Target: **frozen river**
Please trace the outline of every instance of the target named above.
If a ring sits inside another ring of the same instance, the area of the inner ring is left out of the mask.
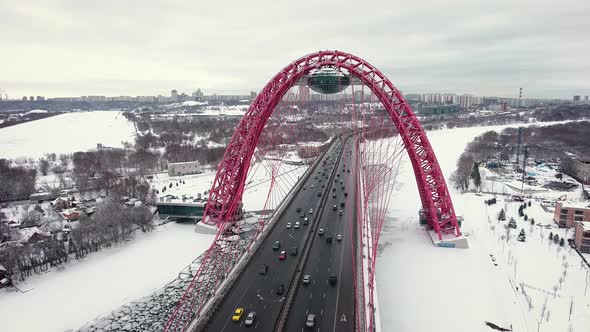
[[[0,129],[0,158],[41,157],[48,153],[64,154],[96,148],[98,143],[113,147],[122,147],[123,141],[134,142],[135,128],[119,111],[94,111],[90,112],[76,112],[63,114],[35,121],[25,123]]]

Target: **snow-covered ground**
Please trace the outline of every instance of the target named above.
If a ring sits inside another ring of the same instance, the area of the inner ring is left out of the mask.
[[[384,225],[376,271],[383,331],[494,331],[484,325],[486,320],[505,327],[512,325],[514,331],[535,331],[546,297],[547,305],[540,331],[568,331],[571,300],[574,295],[572,320],[573,331],[589,331],[590,327],[588,296],[584,296],[584,276],[574,254],[545,240],[548,235],[547,229],[529,227],[524,221],[519,221],[519,229],[524,227],[528,237],[526,243],[497,240],[505,231],[493,217],[504,203],[485,208],[483,197],[452,192],[457,213],[465,216],[463,231],[468,235],[471,248],[466,250],[434,248],[426,235],[418,226],[417,217],[420,201],[410,165],[406,157],[400,171],[398,193],[393,197],[390,212],[391,219]],[[194,233],[192,225],[170,223],[156,228],[152,233],[138,234],[137,239],[119,247],[101,250],[81,261],[69,263],[62,269],[31,277],[18,286],[24,290],[32,289],[24,294],[0,291],[0,322],[6,331],[60,331],[77,328],[95,317],[106,314],[124,303],[139,298],[164,285],[210,245],[213,236]],[[101,122],[106,126],[80,141],[72,140],[70,136],[61,137],[63,153],[95,147],[97,143],[116,146],[134,133],[133,126],[115,112],[90,112],[80,118],[87,132]],[[488,130],[500,130],[506,126],[450,129],[432,132],[428,134],[447,180],[454,169],[457,158],[472,138]],[[16,135],[22,139],[16,141],[3,130],[28,125],[24,124],[0,130],[1,157],[17,157],[20,150],[39,155],[58,150],[59,144],[41,142],[41,129],[29,128]],[[267,170],[262,166],[244,194],[246,210],[263,209],[270,183]],[[182,177],[186,184],[167,189],[166,193],[192,196],[210,189],[215,172]],[[555,296],[546,294],[559,282],[564,262],[568,262],[568,272]],[[285,185],[304,173],[305,167],[283,165],[295,169],[290,178],[284,177]],[[537,222],[549,223],[536,204],[530,210]],[[176,179],[161,175],[155,181],[159,187]],[[522,288],[525,281],[526,294],[531,298],[533,308],[529,311],[528,301],[516,287]],[[73,113],[28,123],[29,125],[77,115]],[[508,204],[508,216],[517,219],[516,204]],[[112,122],[87,119],[89,114],[99,117],[109,115]],[[53,135],[55,123],[46,127],[47,135]],[[35,319],[31,319],[31,312],[35,312]]]
[[[0,129],[0,158],[7,158],[12,159],[22,157],[40,157],[53,152],[57,154],[70,153],[96,148],[98,143],[111,147],[121,147],[124,141],[133,142],[135,133],[134,125],[130,122],[117,111],[95,111],[91,112],[73,112],[42,119]]]
[[[160,191],[159,196],[162,197],[171,194],[181,199],[184,194],[188,198],[192,197],[197,198],[200,192],[202,199],[208,196],[204,193],[210,190],[216,174],[216,170],[212,170],[200,174],[170,177],[167,173],[159,173],[152,181],[152,187]],[[258,162],[251,166],[243,197],[244,208],[248,211],[256,211],[264,209],[268,191],[271,183],[270,178],[271,164],[278,164],[275,162],[264,161],[263,166]],[[268,207],[274,208],[279,203],[290,188],[294,185],[298,178],[304,174],[307,168],[307,165],[298,166],[281,163],[275,189],[271,198],[273,201]],[[166,191],[162,193],[161,189],[166,185]],[[179,183],[176,187],[176,185],[182,179],[186,184]],[[168,186],[172,183],[172,187]]]
[[[524,228],[528,236],[526,243],[516,241],[516,232],[508,243],[499,239],[506,231],[502,224],[497,224],[496,213],[505,205],[499,197],[499,204],[486,208],[482,201],[487,198],[470,194],[461,194],[451,189],[456,212],[466,218],[461,230],[468,236],[470,250],[434,248],[427,235],[418,225],[419,196],[409,161],[406,157],[401,167],[397,190],[393,197],[389,213],[390,220],[384,225],[380,241],[380,253],[378,258],[376,275],[380,306],[381,321],[384,331],[450,331],[454,332],[495,331],[485,325],[486,321],[517,331],[536,331],[545,299],[548,302],[539,331],[568,331],[570,323],[575,331],[590,331],[590,289],[588,296],[584,296],[585,274],[576,253],[548,242],[548,230],[534,225],[531,233],[530,224],[520,220],[517,231]],[[430,132],[428,136],[446,178],[454,171],[456,162],[468,142],[478,135],[489,130],[501,130],[507,126],[460,128]],[[536,202],[529,212],[537,222],[550,223],[551,215],[544,212]],[[563,272],[563,261],[569,264],[568,273],[555,298],[542,290],[551,291]],[[507,203],[508,215],[518,220],[517,203]],[[522,292],[521,282],[527,283],[526,292],[531,298],[533,308],[529,310],[528,302]],[[569,323],[569,312],[572,295],[574,299],[572,319]]]
[[[175,278],[178,273],[210,245],[214,235],[194,233],[194,225],[170,223],[155,228],[151,233],[137,233],[137,238],[128,243],[92,254],[80,261],[72,261],[60,269],[55,269],[45,274],[32,276],[17,286],[24,291],[30,290],[23,294],[5,290],[0,293],[0,319],[3,331],[25,332],[32,331],[63,331],[77,328],[96,317],[107,313],[125,303],[143,296],[156,289]]]

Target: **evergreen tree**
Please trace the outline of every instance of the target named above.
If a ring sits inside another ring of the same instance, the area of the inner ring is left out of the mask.
[[[559,242],[559,245],[563,247],[565,243],[564,238],[561,238]]]
[[[528,216],[526,213],[524,216],[524,220],[527,221],[528,220]]]
[[[498,220],[503,221],[507,220],[506,219],[506,217],[504,209],[502,208],[498,216]]]
[[[531,207],[531,201],[528,201],[528,206]]]
[[[554,239],[553,238],[553,234],[554,233],[550,232],[549,237],[550,240]]]

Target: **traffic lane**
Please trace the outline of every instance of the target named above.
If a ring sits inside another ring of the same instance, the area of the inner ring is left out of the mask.
[[[337,285],[333,286],[336,290],[334,295],[330,288],[320,297],[318,302],[320,315],[318,321],[318,329],[322,330],[345,331],[354,329],[354,320],[351,319],[354,312],[354,291],[352,296],[349,295],[353,288],[354,290],[351,259],[352,261],[352,239],[350,234],[350,224],[353,220],[348,208],[344,208],[342,216],[338,215],[332,223],[336,222],[336,233],[342,234],[343,240],[340,247],[331,253],[330,259],[330,267],[319,274],[319,277],[327,281],[331,274],[336,274],[338,277]],[[343,191],[339,191],[338,198],[345,201],[347,200]],[[339,164],[339,171],[346,164],[347,160],[344,157]],[[328,224],[332,218],[330,215],[326,215]],[[340,290],[343,290],[343,297],[339,296]],[[317,310],[317,306],[313,304],[314,310]],[[351,205],[346,204],[347,207]]]
[[[228,331],[240,329],[242,324],[227,324],[236,307],[246,307],[245,315],[251,310],[258,310],[259,305],[266,313],[270,312],[272,317],[276,317],[270,324],[264,324],[262,319],[256,319],[256,328],[272,331],[283,301],[278,301],[270,295],[262,296],[264,294],[271,294],[278,284],[293,275],[297,264],[282,264],[286,265],[293,265],[292,269],[280,267],[278,263],[278,252],[272,250],[272,236],[281,238],[286,243],[286,236],[293,240],[292,234],[285,235],[286,219],[300,218],[296,210],[299,205],[311,206],[315,201],[312,191],[307,193],[296,193],[295,202],[291,203],[287,217],[282,217],[265,240],[248,265],[224,301],[218,315],[219,319],[214,320],[213,324],[209,324],[211,330]],[[268,287],[258,288],[253,293],[255,287],[251,287],[258,274],[258,269],[266,262],[270,262],[269,273],[260,283]],[[307,186],[315,181],[310,177],[306,182]],[[248,306],[240,304],[245,302],[251,302]],[[246,288],[242,292],[233,290]],[[303,232],[298,236],[303,239]]]
[[[231,296],[226,298],[225,310],[220,311],[225,318],[226,322],[231,320],[231,316],[236,307],[241,307],[251,308],[256,311],[270,313],[271,317],[278,316],[282,302],[282,296],[277,297],[273,292],[279,285],[285,281],[294,270],[289,268],[289,262],[278,262],[278,252],[272,250],[272,244],[265,243],[257,253],[253,262],[248,265],[236,285],[237,289],[245,289],[245,293],[238,297],[239,291],[230,292]],[[258,274],[258,270],[263,263],[269,264],[269,270],[267,275],[256,283],[251,282]],[[274,327],[274,321],[267,324],[261,323],[264,321],[259,314],[258,327],[264,330],[272,330]],[[225,330],[230,331],[241,326],[230,325],[229,330],[227,324],[223,324],[221,331]],[[283,249],[285,249],[287,241],[284,237],[281,237],[283,244]],[[213,329],[220,327],[214,325]],[[286,259],[290,261],[291,256]],[[282,234],[285,230],[280,230]]]
[[[246,271],[250,273],[252,272],[256,273],[258,268],[263,264],[261,264],[257,267],[255,261],[260,260],[268,261],[272,262],[273,258],[277,259],[276,253],[274,258],[272,255],[272,253],[270,259],[267,254],[269,245],[267,240],[262,246],[268,248],[260,248],[252,262],[247,266],[246,270],[255,270],[253,271]],[[292,203],[290,207],[290,213],[286,214],[288,219],[292,219],[296,216],[299,216],[296,212],[297,205],[302,205],[301,203],[302,199],[307,204],[304,204],[307,211],[307,208],[313,200],[313,193],[307,193],[309,194],[297,195],[296,198],[296,202]],[[279,233],[280,238],[281,238],[283,243],[286,243],[285,232],[282,228],[283,225],[279,225],[277,224],[275,228],[274,227],[269,236],[276,235],[275,233]],[[285,280],[285,273],[272,273],[279,277],[273,279]],[[238,305],[229,305],[229,310],[228,319]],[[274,270],[278,267],[275,260],[275,264],[271,263],[269,270],[271,269]],[[285,225],[288,221],[282,219],[286,218],[281,218],[281,220],[278,220],[277,223],[281,223]],[[258,289],[256,294],[258,299],[260,299],[260,293],[261,289]],[[294,238],[292,232],[287,232],[292,234],[287,235],[290,239]],[[314,180],[308,177],[308,184],[314,182]],[[240,299],[236,299],[240,302],[244,302],[244,299],[243,295]],[[260,253],[262,249],[263,254]],[[230,300],[229,303],[234,302]],[[285,272],[286,268],[282,271]],[[274,241],[270,241],[270,242],[274,243]],[[314,171],[318,170],[316,168]]]
[[[310,274],[312,282],[308,286],[298,285],[299,289],[295,301],[293,309],[288,318],[287,331],[296,331],[305,325],[305,320],[308,313],[312,313],[316,314],[316,327],[321,328],[322,321],[325,321],[324,317],[333,317],[333,312],[330,307],[325,305],[326,299],[336,299],[337,287],[329,285],[328,278],[333,273],[335,268],[339,268],[339,264],[335,264],[335,259],[343,252],[339,249],[341,242],[336,240],[336,234],[343,234],[343,239],[347,238],[343,222],[339,219],[345,216],[339,216],[337,211],[331,210],[328,205],[323,211],[319,228],[324,228],[326,234],[322,237],[317,235],[314,241],[304,270],[304,274]],[[345,198],[342,190],[337,190],[337,202]],[[325,239],[329,233],[333,236],[333,243],[327,244]],[[342,166],[341,161],[338,161],[337,167]]]
[[[350,254],[346,245],[351,243],[348,227],[348,216],[345,212],[342,216],[338,216],[338,219],[332,222],[337,224],[337,231],[343,236],[343,240],[337,243],[330,259],[330,268],[325,270],[325,272],[320,274],[323,279],[328,280],[330,275],[337,275],[337,284],[328,286],[335,290],[329,292],[332,296],[326,296],[321,305],[322,306],[323,314],[318,323],[320,329],[326,331],[337,331],[335,318],[338,314],[339,301],[350,303],[350,301],[343,301],[346,299],[354,298],[354,292],[351,292],[352,286],[350,279],[350,269],[343,269],[343,258]],[[340,293],[342,287],[344,291]],[[345,325],[344,328],[351,326]],[[345,312],[351,312],[350,309]]]
[[[294,244],[293,242],[294,236],[300,231],[293,228],[283,231],[281,240],[282,246],[281,250],[286,250],[288,254],[290,249]],[[278,277],[274,277],[274,286],[267,296],[272,296],[272,291],[277,288],[278,288],[281,283],[288,287],[290,283],[286,280],[291,278],[292,271],[287,271],[287,273],[283,273]],[[264,295],[257,294],[258,302],[254,308],[254,310],[260,310],[259,307],[263,305],[262,310],[267,313],[269,312],[268,303],[261,304]],[[270,311],[276,313],[277,317],[283,302],[283,298],[279,301],[274,301],[270,305]],[[304,205],[306,210],[311,206],[317,207],[313,205],[317,200],[313,197],[315,192],[306,195],[308,199],[307,204]],[[277,268],[287,270],[280,266],[287,262],[278,262],[279,263],[269,264],[275,269]],[[274,326],[274,320],[271,320],[267,325],[271,330]],[[287,261],[292,259],[297,260],[297,256],[287,256]],[[298,249],[302,247],[303,243],[298,243]],[[277,260],[276,255],[270,260],[274,259]],[[275,315],[271,313],[271,317],[275,317]],[[302,225],[301,227],[310,227]],[[304,242],[304,236],[301,241]],[[287,293],[288,289],[286,289],[285,294]]]
[[[256,320],[258,329],[271,331],[274,327],[274,322],[267,323],[259,313],[264,312],[272,317],[277,316],[282,304],[282,299],[284,295],[278,296],[273,292],[287,279],[294,269],[289,269],[289,263],[291,257],[287,257],[288,262],[279,262],[278,257],[279,251],[272,250],[272,245],[277,238],[272,236],[272,241],[265,241],[256,253],[234,286],[232,290],[225,299],[223,309],[219,311],[219,320],[226,320],[221,327],[221,323],[210,325],[212,331],[230,331],[239,330],[242,324],[233,322],[231,325],[226,324],[231,321],[231,317],[236,307],[242,307],[246,309],[245,316],[251,310],[256,311],[258,316]],[[286,241],[284,237],[284,229],[282,225],[276,225],[276,227],[269,236],[279,233],[284,249]],[[264,264],[269,265],[268,273],[265,275],[259,275],[259,268]]]
[[[314,199],[313,195],[314,195],[316,191],[312,192],[307,195],[308,199],[314,201]],[[291,240],[293,238],[292,233],[293,233],[293,229],[292,228],[288,235]],[[282,241],[282,243],[286,243],[290,240],[286,240],[283,236]],[[306,212],[310,206],[310,204],[308,204],[305,207]],[[282,276],[280,279],[284,279]],[[289,249],[287,248],[281,248],[284,249]],[[284,232],[281,234],[285,234]],[[280,309],[280,305],[279,308],[277,309]],[[291,217],[293,217],[292,214]],[[317,205],[316,208],[317,210]],[[273,240],[272,242],[274,242]],[[277,226],[278,228],[278,225]],[[289,274],[290,276],[290,273]]]
[[[332,326],[334,331],[354,331],[355,326],[356,302],[356,291],[354,296],[347,296],[347,292],[355,291],[355,274],[356,254],[355,247],[357,243],[357,230],[356,223],[357,221],[356,204],[346,204],[346,213],[345,226],[346,237],[347,241],[343,242],[342,257],[340,264],[339,291],[337,295],[336,307],[334,313]],[[347,172],[347,181],[350,185],[348,189],[349,191],[350,202],[353,202],[356,194],[356,183],[354,178],[357,174],[353,163],[351,161],[350,173]]]
[[[323,237],[316,237],[313,242],[310,254],[304,268],[304,274],[311,274],[311,284],[307,286],[297,285],[298,291],[293,308],[293,312],[289,314],[287,326],[287,330],[298,330],[298,328],[304,326],[307,313],[313,312],[320,317],[323,313],[321,307],[322,304],[315,301],[316,305],[309,307],[302,305],[309,300],[313,302],[313,296],[325,298],[327,295],[330,296],[330,290],[327,288],[328,282],[327,276],[320,278],[319,267],[331,269],[334,247],[326,243]],[[321,218],[318,224],[318,228],[324,228],[331,232],[331,228],[330,221],[336,213],[327,206],[323,209]],[[322,256],[327,252],[319,252],[315,249],[321,241],[323,245],[328,245],[329,255]],[[320,293],[315,288],[316,284],[326,290]],[[339,158],[334,164],[336,168],[341,165]],[[334,187],[333,181],[328,187],[328,189]],[[333,180],[337,177],[333,176]]]
[[[305,274],[311,275],[312,282],[308,286],[298,285],[299,289],[295,302],[294,309],[290,315],[288,323],[288,331],[296,331],[305,325],[305,319],[308,313],[312,313],[316,314],[316,327],[326,330],[326,327],[321,328],[326,316],[333,318],[334,313],[331,305],[326,305],[325,300],[336,299],[337,287],[329,285],[328,278],[338,266],[334,261],[342,251],[340,249],[342,243],[334,240],[332,244],[326,243],[325,237],[332,232],[334,237],[339,233],[345,233],[343,228],[340,221],[336,220],[336,213],[332,214],[328,213],[323,216],[321,225],[326,229],[326,234],[322,237],[317,236],[313,244],[312,251],[305,268]],[[346,237],[342,240],[345,241]]]
[[[305,320],[308,313],[314,313],[316,316],[316,325],[324,314],[323,301],[325,298],[333,296],[333,290],[329,286],[328,281],[329,271],[333,263],[333,259],[336,245],[326,243],[325,236],[321,237],[317,235],[312,248],[304,269],[304,274],[308,274],[312,277],[309,285],[296,285],[299,287],[292,310],[289,315],[287,325],[287,331],[298,331],[305,326]],[[326,218],[323,219],[320,227],[327,228]],[[327,269],[328,273],[324,273]]]
[[[341,245],[333,255],[331,267],[329,274],[334,274],[339,278],[335,286],[336,290],[335,295],[331,297],[327,297],[322,305],[324,312],[319,323],[319,329],[326,331],[354,331],[354,325],[353,317],[354,309],[354,289],[352,269],[352,250],[353,240],[350,230],[350,225],[353,219],[347,208],[345,208],[343,215],[338,217],[339,232],[344,236]]]

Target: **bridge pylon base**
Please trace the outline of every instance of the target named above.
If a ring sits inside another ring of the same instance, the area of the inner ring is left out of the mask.
[[[442,240],[439,240],[438,233],[433,230],[428,230],[426,227],[425,229],[434,246],[444,248],[468,249],[469,245],[468,240],[463,234],[457,237],[457,236],[450,234],[442,236]]]

